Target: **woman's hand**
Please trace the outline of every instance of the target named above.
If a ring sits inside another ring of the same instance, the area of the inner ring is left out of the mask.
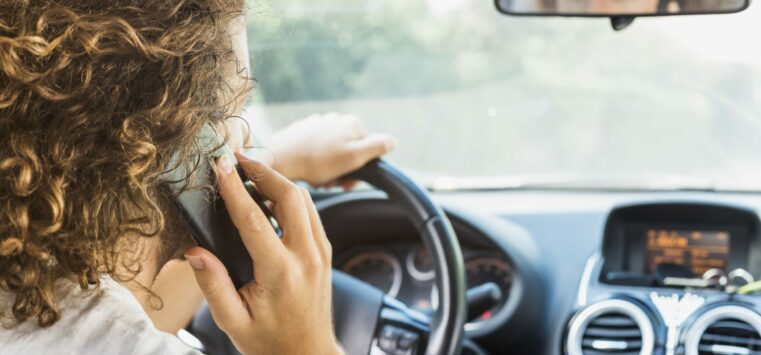
[[[289,179],[304,181],[316,187],[332,186],[342,182],[346,189],[351,186],[351,182],[344,182],[336,180],[341,176],[357,169],[369,161],[388,153],[396,144],[395,138],[387,134],[375,133],[370,135],[356,116],[332,113],[324,115],[313,115],[292,124],[276,133],[271,139],[270,147],[276,158],[274,168]]]
[[[237,155],[239,163],[264,197],[273,203],[273,213],[283,230],[282,239],[278,238],[266,217],[246,191],[244,185],[227,158],[220,158],[217,165],[218,188],[233,221],[240,233],[241,238],[253,260],[255,280],[236,291],[223,265],[213,254],[199,247],[190,248],[185,255],[194,270],[196,279],[207,300],[214,320],[243,354],[338,354],[343,353],[335,338],[332,321],[331,260],[331,248],[309,193],[265,165]]]

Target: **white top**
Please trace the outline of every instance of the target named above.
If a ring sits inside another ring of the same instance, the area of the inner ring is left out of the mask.
[[[28,321],[9,329],[0,326],[0,354],[185,354],[201,354],[195,349],[190,347],[173,335],[159,331],[153,324],[137,300],[127,288],[110,278],[104,277],[101,282],[101,292],[87,295],[76,287],[63,299],[59,302],[60,318],[56,323],[47,328],[39,328],[35,321]],[[0,303],[4,305],[1,312],[9,315],[12,299],[8,293],[0,293]]]

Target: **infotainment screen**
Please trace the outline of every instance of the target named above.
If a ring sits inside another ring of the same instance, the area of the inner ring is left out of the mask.
[[[708,269],[717,268],[726,271],[729,255],[731,234],[726,230],[700,230],[678,229],[667,229],[648,226],[645,230],[646,250],[646,270],[650,273],[654,273],[659,264],[674,264],[683,266],[697,276],[702,276]]]

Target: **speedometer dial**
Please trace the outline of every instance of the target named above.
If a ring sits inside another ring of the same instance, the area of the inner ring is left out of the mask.
[[[484,321],[488,320],[502,308],[509,296],[512,283],[512,269],[508,263],[502,259],[497,257],[479,257],[466,262],[466,276],[469,289],[491,282],[497,285],[500,289],[503,297],[490,309],[485,311],[477,318],[472,322]]]
[[[396,297],[401,286],[402,280],[402,269],[398,260],[391,254],[382,250],[362,252],[350,258],[339,268],[343,271],[353,276],[378,288],[391,296]]]
[[[435,276],[433,259],[428,251],[422,244],[418,244],[408,253],[405,262],[409,274],[415,279],[419,281],[431,281]]]

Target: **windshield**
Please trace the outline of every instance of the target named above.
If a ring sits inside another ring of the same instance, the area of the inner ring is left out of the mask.
[[[761,11],[753,6],[742,14],[640,18],[622,32],[613,32],[607,19],[531,17],[510,17],[498,14],[490,0],[356,0],[285,1],[263,0],[249,3],[248,34],[253,73],[257,82],[247,113],[260,137],[309,114],[334,111],[359,115],[370,130],[390,132],[400,143],[388,159],[430,184],[461,188],[516,186],[547,183],[555,186],[645,188],[707,188],[741,190],[761,190],[761,47],[756,36],[761,32]]]

